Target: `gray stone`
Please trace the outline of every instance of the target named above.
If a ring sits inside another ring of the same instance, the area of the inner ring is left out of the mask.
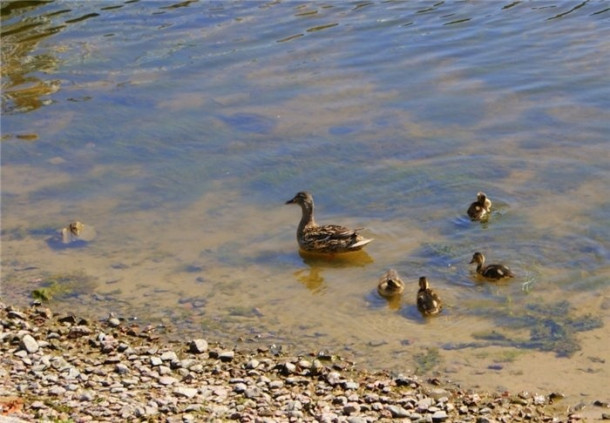
[[[359,384],[357,382],[351,381],[347,382],[347,381],[343,383],[343,388],[347,390],[356,390],[359,388]]]
[[[343,408],[343,414],[348,415],[354,414],[360,410],[360,408],[358,403],[347,403]]]
[[[337,372],[329,372],[327,376],[326,375],[326,380],[330,385],[334,386],[340,383],[342,379],[341,380],[341,375]]]
[[[445,421],[448,417],[447,413],[445,411],[441,410],[436,412],[432,415],[432,418],[433,422],[438,423],[436,422],[441,422]]]
[[[249,369],[255,369],[259,366],[260,362],[259,361],[255,359],[252,359],[246,364],[246,368]]]
[[[421,412],[421,411],[425,411],[429,409],[434,403],[434,399],[427,397],[420,400],[417,404],[417,410]]]
[[[179,381],[175,378],[170,376],[163,376],[158,379],[159,384],[166,386],[171,385],[172,385],[178,382]]]
[[[285,375],[286,374],[291,374],[295,373],[296,369],[296,367],[293,363],[287,362],[286,362],[283,367]]]
[[[244,383],[237,383],[233,388],[236,393],[242,393],[246,391],[247,387],[248,386]]]
[[[178,358],[175,352],[171,351],[167,351],[163,353],[162,352],[161,359],[163,361],[178,361]]]
[[[274,380],[269,383],[269,388],[272,389],[279,389],[283,387],[284,387],[284,382],[280,380]]]
[[[402,407],[394,405],[389,405],[387,408],[390,412],[393,418],[406,418],[410,416],[410,412],[405,409]]]
[[[197,395],[198,390],[194,388],[180,387],[176,387],[173,391],[174,395],[178,397],[192,398],[196,395]]]
[[[224,351],[220,353],[218,357],[221,361],[225,362],[229,362],[233,360],[234,356],[234,351]]]
[[[206,340],[204,339],[195,339],[190,342],[189,347],[189,352],[196,354],[200,354],[206,352],[208,349],[208,344]]]
[[[115,366],[115,372],[122,375],[127,373],[129,372],[129,368],[124,364],[120,363]]]
[[[54,396],[61,396],[66,393],[66,389],[60,386],[54,386],[48,390],[48,394]]]
[[[28,353],[31,354],[36,353],[39,349],[40,348],[38,343],[31,335],[27,334],[22,337],[20,344],[20,347]]]
[[[107,321],[109,326],[112,327],[116,327],[120,326],[121,322],[120,321],[117,317],[110,317]]]
[[[162,364],[163,363],[162,359],[156,356],[152,356],[151,358],[150,356],[150,363],[154,368],[154,366],[158,366]]]

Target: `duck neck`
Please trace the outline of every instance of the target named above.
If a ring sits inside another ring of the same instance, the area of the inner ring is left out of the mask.
[[[306,227],[315,227],[316,225],[314,218],[314,208],[313,204],[301,203],[302,213],[302,217],[298,227],[298,233],[303,233]]]
[[[481,262],[480,261],[477,265],[476,271],[481,274],[483,273],[483,263]]]

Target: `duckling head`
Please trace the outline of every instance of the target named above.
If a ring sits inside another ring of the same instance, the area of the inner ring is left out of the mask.
[[[484,192],[478,192],[477,195],[477,202],[488,212],[489,212],[492,204],[490,200],[489,200]]]
[[[473,255],[472,259],[470,262],[470,264],[476,263],[481,265],[485,262],[485,258],[483,254],[479,252],[475,252]]]
[[[423,276],[419,278],[419,284],[420,290],[425,290],[429,289],[429,283],[427,279],[427,277]]]

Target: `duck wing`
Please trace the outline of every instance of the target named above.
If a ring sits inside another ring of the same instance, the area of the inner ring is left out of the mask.
[[[498,279],[510,277],[514,277],[514,273],[506,266],[499,264],[493,264],[486,267],[483,272],[483,276],[489,278]]]
[[[367,239],[358,234],[358,230],[354,230],[340,225],[325,225],[311,228],[305,231],[302,238],[302,244],[305,249],[324,252],[337,252],[358,250],[373,240]]]

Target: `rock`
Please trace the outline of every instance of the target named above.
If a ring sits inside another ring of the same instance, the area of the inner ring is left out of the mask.
[[[235,355],[234,351],[224,351],[220,353],[218,357],[222,362],[229,362],[233,360]]]
[[[113,316],[108,318],[107,322],[109,326],[115,328],[119,326],[120,326],[121,322],[119,318]]]
[[[268,385],[270,389],[280,389],[284,387],[284,382],[280,380],[274,380],[276,381],[271,381]]]
[[[150,356],[150,363],[153,367],[162,365],[163,362],[162,359],[156,356],[152,356],[151,358]]]
[[[433,398],[426,397],[426,398],[421,399],[417,404],[417,410],[421,412],[424,411],[428,410],[434,403],[434,402]]]
[[[198,390],[194,388],[181,387],[177,387],[173,390],[173,394],[178,397],[183,397],[191,399],[197,395]]]
[[[359,383],[352,381],[348,381],[350,382],[344,382],[343,384],[343,388],[346,390],[356,390],[360,387]]]
[[[60,386],[54,386],[48,390],[48,394],[54,396],[61,396],[65,394],[67,390],[64,388]]]
[[[337,372],[329,372],[326,378],[327,383],[328,383],[333,386],[338,385],[342,380],[341,375]]]
[[[288,375],[293,374],[296,372],[296,367],[293,363],[287,362],[283,364],[283,370],[284,374]]]
[[[20,344],[20,347],[24,350],[29,354],[31,354],[36,353],[39,349],[39,344],[31,335],[27,334],[22,337]]]
[[[246,368],[249,369],[255,369],[259,366],[260,362],[259,361],[255,359],[252,359],[246,364]]]
[[[172,362],[174,361],[178,361],[178,358],[175,352],[173,351],[167,351],[163,353],[162,353],[161,357],[160,357],[162,361],[168,361]]]
[[[206,352],[208,349],[208,344],[206,340],[204,339],[195,339],[190,342],[189,347],[189,352],[196,354],[200,354]]]
[[[158,380],[159,384],[166,386],[172,385],[178,382],[179,381],[175,378],[170,376],[161,376]]]
[[[242,393],[246,391],[247,387],[248,386],[244,383],[237,383],[233,388],[236,393]]]
[[[346,415],[350,415],[360,411],[360,408],[358,403],[347,403],[343,408],[343,414]]]
[[[445,421],[448,417],[448,415],[445,411],[441,410],[436,412],[432,415],[432,418],[433,422],[441,422]]]
[[[393,418],[406,418],[410,416],[410,412],[405,409],[402,407],[394,405],[389,405],[387,408],[390,412]]]
[[[115,366],[115,372],[122,375],[123,374],[125,374],[129,372],[129,368],[124,364],[120,363]]]

